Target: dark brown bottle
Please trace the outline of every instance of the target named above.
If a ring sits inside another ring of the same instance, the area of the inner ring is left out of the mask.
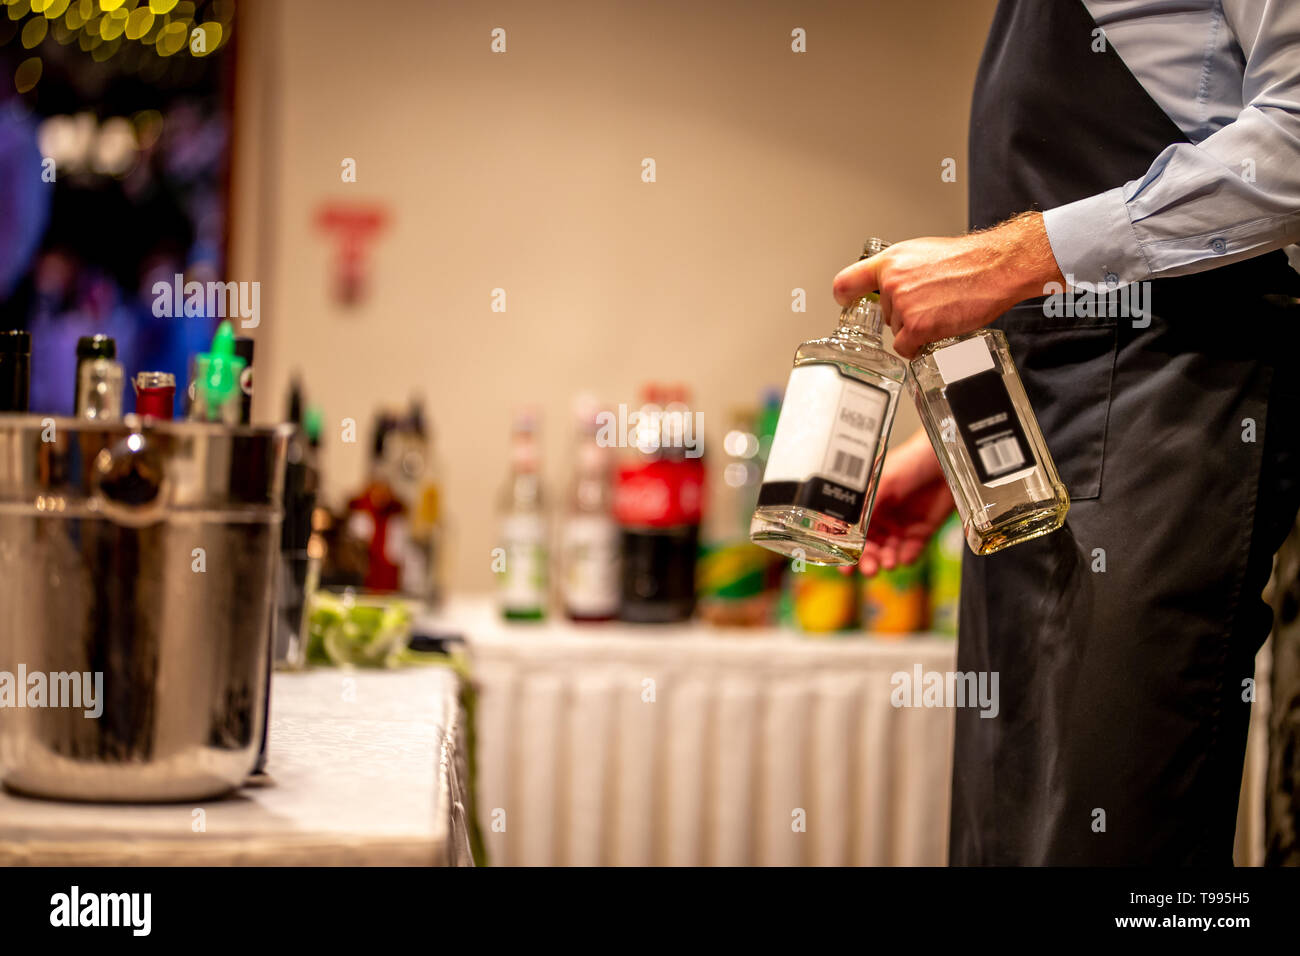
[[[116,361],[116,341],[110,336],[102,334],[91,335],[80,337],[76,347],[76,373],[74,379],[74,414],[80,416],[83,405],[83,366],[98,360]]]
[[[0,412],[23,413],[28,411],[29,403],[31,342],[29,333],[22,330],[0,331]]]
[[[669,436],[683,434],[682,428],[672,428],[690,414],[684,389],[649,388],[641,411],[642,421],[654,422],[655,414],[662,412],[657,436],[653,425],[638,434],[637,454],[619,468],[615,494],[615,516],[621,529],[621,594],[619,620],[637,623],[670,623],[688,620],[695,610],[696,565],[704,481],[704,463],[698,454],[693,456]]]

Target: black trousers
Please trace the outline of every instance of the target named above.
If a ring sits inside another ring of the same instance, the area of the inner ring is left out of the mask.
[[[957,712],[950,857],[953,864],[1230,864],[1245,743],[1253,697],[1254,655],[1270,631],[1272,614],[1261,598],[1274,556],[1300,509],[1300,383],[1286,364],[1300,319],[1296,308],[1262,303],[1235,323],[1194,303],[1172,303],[1175,308],[1142,329],[1125,319],[1045,326],[1041,310],[1030,306],[1001,319],[1053,454],[1074,500],[1065,529],[986,558],[965,556],[958,669],[998,671],[1002,709],[993,720],[967,709]],[[1073,388],[1052,387],[1065,374]]]

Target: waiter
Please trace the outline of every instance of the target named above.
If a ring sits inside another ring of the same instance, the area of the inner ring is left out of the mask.
[[[1064,529],[989,557],[964,555],[958,669],[1000,675],[1000,712],[991,720],[968,708],[957,712],[950,851],[954,864],[1230,864],[1257,650],[1270,630],[1271,614],[1261,598],[1274,554],[1294,522],[1300,498],[1300,279],[1290,263],[1300,259],[1300,93],[1300,3],[1284,0],[1001,0],[980,65],[972,107],[969,161],[970,235],[905,241],[838,274],[834,289],[841,304],[877,289],[899,353],[909,358],[928,342],[991,324],[1004,331],[1072,503]],[[922,433],[888,453],[862,570],[911,561],[954,505],[927,440]],[[1148,282],[1148,316],[1063,317],[1037,300],[1052,282],[1114,288]]]

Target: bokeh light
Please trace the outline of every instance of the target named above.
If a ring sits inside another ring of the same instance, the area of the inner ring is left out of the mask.
[[[195,33],[201,35],[201,42],[196,43],[196,36],[192,32],[190,42],[191,52],[196,56],[205,56],[215,51],[221,43],[223,29],[219,23],[213,21],[209,21],[195,26]]]
[[[95,142],[92,160],[94,168],[99,172],[115,176],[121,176],[129,170],[135,161],[138,148],[134,127],[126,118],[114,117],[105,121]]]
[[[119,54],[118,70],[138,75],[146,82],[158,81],[167,71],[160,65],[168,58],[188,52],[187,62],[174,64],[169,70],[174,74],[193,68],[189,61],[213,55],[230,37],[236,5],[235,0],[215,0],[197,4],[191,0],[0,0],[6,15],[0,18],[0,45],[17,40],[25,50],[36,51],[51,34],[60,47],[76,43],[79,49],[101,64]],[[31,58],[14,75],[15,86],[22,92],[31,91],[38,83],[44,67],[38,58]],[[202,6],[205,17],[198,22],[196,12]]]
[[[23,61],[15,72],[15,87],[19,93],[26,93],[35,88],[40,79],[43,69],[42,60],[38,57],[32,57]]]
[[[179,21],[173,21],[165,26],[159,34],[156,41],[156,48],[160,56],[172,56],[185,48],[188,37],[186,23]]]
[[[121,37],[125,30],[128,20],[128,13],[119,8],[106,13],[100,20],[100,33],[105,41],[113,41]]]
[[[115,54],[120,47],[122,41],[120,35],[110,40],[106,40],[94,48],[91,52],[92,58],[97,62],[105,62]]]
[[[48,31],[48,21],[42,17],[28,20],[22,30],[21,41],[24,48],[33,49],[43,41]]]
[[[132,118],[137,142],[140,149],[149,149],[157,143],[162,133],[164,122],[163,114],[154,108],[136,113]]]
[[[140,40],[152,28],[155,16],[148,7],[140,7],[129,14],[125,31],[127,38],[131,40]]]
[[[88,22],[85,28],[80,34],[78,40],[79,48],[84,52],[91,52],[103,43],[103,38],[99,31],[97,19]]]

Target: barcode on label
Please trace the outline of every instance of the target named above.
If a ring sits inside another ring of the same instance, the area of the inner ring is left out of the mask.
[[[846,477],[855,482],[860,480],[865,464],[865,459],[840,450],[835,453],[832,471]]]
[[[992,476],[996,476],[1019,467],[1024,464],[1025,459],[1019,442],[1013,436],[983,445],[978,449],[984,469]]]

